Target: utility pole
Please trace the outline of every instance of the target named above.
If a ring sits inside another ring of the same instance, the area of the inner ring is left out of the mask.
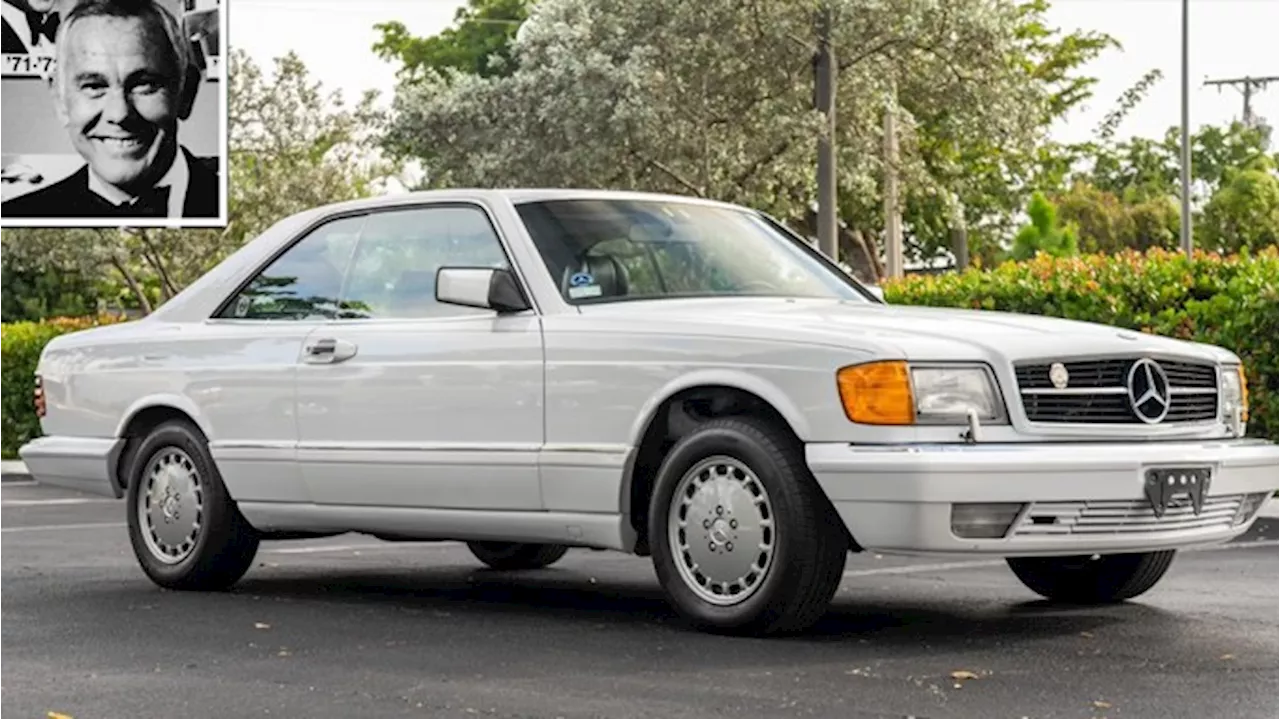
[[[968,268],[969,262],[968,242],[966,220],[964,208],[957,194],[952,191],[951,195],[952,211],[949,223],[949,235],[955,260],[955,270],[961,272]]]
[[[1242,123],[1249,127],[1256,127],[1257,119],[1252,110],[1253,91],[1264,91],[1269,84],[1280,81],[1280,77],[1273,76],[1267,77],[1259,77],[1247,76],[1239,78],[1211,80],[1206,80],[1204,85],[1221,87],[1228,86],[1239,89],[1243,96],[1243,104]]]
[[[886,273],[888,278],[895,279],[903,276],[903,255],[901,218],[898,194],[898,166],[899,158],[896,122],[897,99],[895,83],[892,87],[885,109],[884,150],[884,198]]]
[[[1183,253],[1190,256],[1193,250],[1190,199],[1190,148],[1189,125],[1189,0],[1182,0],[1181,93],[1181,208],[1180,243]]]
[[[837,65],[834,60],[831,44],[831,36],[833,21],[830,3],[824,1],[818,12],[817,23],[819,42],[814,60],[815,72],[815,104],[824,117],[823,131],[818,139],[817,185],[818,191],[817,223],[819,250],[833,261],[838,261],[836,209],[836,169],[835,138],[836,126],[835,109]]]

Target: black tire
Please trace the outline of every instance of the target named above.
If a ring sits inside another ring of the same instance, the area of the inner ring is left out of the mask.
[[[1167,572],[1175,556],[1174,549],[1156,552],[1104,555],[1093,559],[1090,555],[1065,557],[1010,558],[1007,562],[1017,578],[1029,589],[1051,600],[1071,604],[1100,604],[1120,602],[1139,596],[1155,586]]]
[[[484,541],[486,542],[469,542],[467,546],[476,558],[493,569],[502,570],[523,570],[544,568],[554,563],[563,557],[568,550],[568,546],[549,544],[533,544]]]
[[[251,566],[259,545],[259,535],[241,514],[226,489],[209,453],[203,435],[189,421],[171,420],[156,427],[140,442],[128,474],[127,508],[128,530],[134,553],[145,574],[160,587],[183,590],[222,590],[234,585]],[[144,519],[140,516],[139,497],[147,480],[145,474],[153,462],[172,449],[179,450],[189,458],[197,473],[202,491],[200,522],[190,553],[180,560],[172,563],[161,560],[149,546],[144,534]]]
[[[648,529],[655,572],[675,610],[699,629],[719,633],[765,635],[799,632],[811,627],[826,611],[839,585],[850,546],[838,515],[809,472],[803,458],[802,446],[786,430],[754,416],[716,419],[701,424],[674,445],[659,468],[649,508]],[[739,603],[726,606],[705,600],[685,582],[668,533],[668,519],[676,489],[688,472],[709,458],[726,456],[744,464],[760,482],[772,507],[774,556],[751,593]]]

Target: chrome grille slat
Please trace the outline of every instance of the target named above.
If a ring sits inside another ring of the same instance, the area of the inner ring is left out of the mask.
[[[1020,396],[1027,419],[1034,422],[1116,425],[1142,423],[1131,407],[1126,384],[1130,368],[1139,357],[1062,362],[1069,375],[1068,387],[1057,390],[1049,379],[1050,363],[1027,363],[1014,366]],[[1185,423],[1211,421],[1218,417],[1217,369],[1213,364],[1159,359],[1158,363],[1169,380],[1169,408],[1161,423]]]
[[[1159,519],[1145,500],[1121,500],[1050,502],[1035,503],[1014,529],[1013,536],[1058,536],[1076,534],[1135,534],[1211,528],[1229,528],[1243,500],[1242,494],[1207,498],[1198,517],[1190,506],[1172,507]],[[1052,523],[1036,523],[1036,518],[1043,520],[1052,519]]]

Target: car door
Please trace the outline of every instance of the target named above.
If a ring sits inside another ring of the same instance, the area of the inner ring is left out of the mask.
[[[543,442],[543,361],[541,328],[536,312],[509,314],[439,303],[435,298],[435,273],[440,266],[510,267],[508,256],[488,213],[479,205],[454,203],[384,210],[367,215],[347,276],[337,321],[309,333],[296,377],[300,468],[313,499],[318,504],[424,508],[532,510],[542,508],[536,457]]]
[[[234,294],[196,335],[182,344],[184,362],[195,369],[189,373],[187,394],[196,402],[215,433],[209,448],[233,497],[242,501],[307,502],[311,500],[296,464],[297,431],[295,385],[299,354],[309,333],[336,317],[341,284],[364,217],[339,218],[314,228],[273,259]]]

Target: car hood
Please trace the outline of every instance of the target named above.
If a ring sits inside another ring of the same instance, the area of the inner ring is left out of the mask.
[[[719,298],[711,299],[671,299],[582,306],[583,315],[629,317],[628,326],[645,326],[644,318],[651,318],[656,326],[677,331],[683,329],[705,335],[719,335],[843,346],[913,359],[954,360],[1028,359],[1140,354],[1167,355],[1218,362],[1235,360],[1232,354],[1220,348],[1097,324],[1040,316],[988,311],[783,298]]]

